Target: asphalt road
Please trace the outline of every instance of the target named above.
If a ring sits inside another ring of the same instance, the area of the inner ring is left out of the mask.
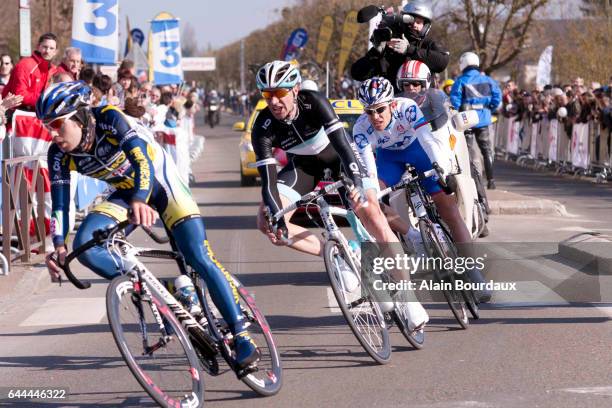
[[[231,118],[225,117],[220,128],[199,130],[206,136],[205,154],[193,167],[197,183],[192,190],[205,219],[209,239],[218,258],[254,292],[258,306],[267,317],[280,350],[284,369],[283,388],[277,396],[260,399],[230,373],[205,380],[207,406],[228,407],[246,406],[261,407],[378,406],[435,407],[612,407],[612,301],[569,303],[558,297],[542,304],[500,296],[482,310],[482,319],[473,322],[468,330],[460,330],[445,304],[426,304],[431,319],[426,331],[426,348],[413,350],[395,328],[392,335],[393,352],[391,364],[379,367],[364,353],[335,307],[322,261],[284,248],[273,247],[255,228],[255,213],[260,197],[260,187],[239,187],[238,134],[230,131]],[[0,313],[0,387],[68,387],[70,397],[64,402],[37,403],[36,406],[151,406],[151,401],[127,370],[110,334],[104,308],[105,281],[79,267],[80,274],[93,280],[92,288],[82,292],[68,285],[52,285],[37,271],[27,273],[28,279],[3,296]],[[544,281],[570,285],[593,276],[554,256],[556,242],[584,229],[612,232],[610,187],[551,177],[498,162],[498,187],[522,194],[533,194],[564,202],[572,217],[499,215],[491,219],[489,243],[520,243],[528,254],[505,280],[520,279],[533,290],[524,293],[536,296]],[[151,269],[160,276],[175,276],[168,263],[151,264]],[[31,403],[4,402],[10,406],[35,406]],[[135,241],[146,242],[138,232]]]

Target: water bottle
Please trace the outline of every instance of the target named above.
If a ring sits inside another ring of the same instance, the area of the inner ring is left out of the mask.
[[[350,240],[348,241],[349,245],[355,254],[356,254],[358,262],[360,262],[361,258],[361,248],[360,243],[354,240]]]
[[[198,315],[202,313],[202,311],[199,300],[192,281],[187,275],[181,275],[175,279],[174,285],[176,290],[174,295],[189,312],[190,314],[194,315]]]

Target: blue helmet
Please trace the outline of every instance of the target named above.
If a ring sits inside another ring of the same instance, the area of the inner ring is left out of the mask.
[[[360,101],[366,108],[370,106],[392,101],[394,97],[393,87],[390,81],[383,77],[375,77],[366,80],[362,83],[358,91],[358,98]]]
[[[49,122],[61,118],[71,116],[77,112],[81,108],[90,106],[92,91],[90,87],[83,81],[75,81],[73,82],[63,82],[51,85],[40,96],[36,104],[36,114],[39,119],[44,122]]]

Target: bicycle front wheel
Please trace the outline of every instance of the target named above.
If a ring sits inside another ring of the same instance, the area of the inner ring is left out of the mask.
[[[162,407],[188,406],[193,407],[202,407],[204,402],[204,391],[202,373],[198,358],[188,339],[188,336],[166,303],[153,292],[150,297],[136,289],[130,275],[123,275],[114,279],[107,289],[106,300],[107,313],[112,333],[118,347],[131,372],[148,394]],[[162,318],[164,330],[157,321],[156,314]]]
[[[346,255],[340,243],[334,240],[330,240],[325,243],[324,252],[324,260],[333,292],[340,308],[350,328],[366,352],[378,363],[385,364],[390,361],[391,349],[388,330],[382,312],[370,295],[363,298],[360,287],[351,291],[345,285],[342,279],[343,268],[350,268],[350,264],[346,259]],[[347,273],[354,273],[357,279],[361,279],[359,270],[352,270]]]
[[[461,290],[457,290],[455,272],[436,268],[434,271],[434,277],[443,284],[442,293],[459,325],[466,330],[469,326],[469,318],[467,309],[466,300]],[[438,237],[434,224],[430,221],[421,219],[419,222],[419,227],[428,257],[444,259],[457,257],[456,251],[453,250],[454,246],[447,236],[444,243]]]

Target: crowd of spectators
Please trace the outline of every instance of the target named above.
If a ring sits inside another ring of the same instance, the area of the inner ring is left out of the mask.
[[[577,123],[586,123],[592,121],[599,122],[603,128],[608,130],[612,129],[612,110],[611,101],[612,78],[611,76],[608,84],[602,86],[600,83],[594,82],[587,86],[582,78],[576,76],[571,84],[553,85],[546,85],[543,90],[533,90],[529,91],[518,89],[513,80],[505,83],[503,91],[503,104],[500,112],[507,117],[515,116],[520,120],[526,117],[535,123],[543,118],[553,119],[557,118],[563,125],[567,134],[571,137],[572,131],[572,126]]]

